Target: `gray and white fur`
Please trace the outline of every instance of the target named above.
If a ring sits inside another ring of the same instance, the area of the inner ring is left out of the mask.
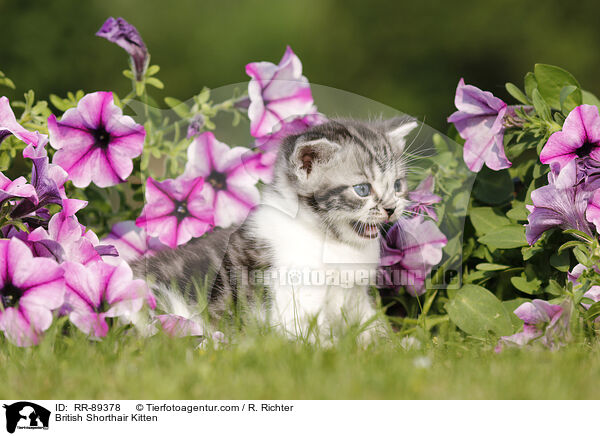
[[[196,289],[192,283],[208,283],[208,312],[213,320],[225,317],[240,299],[255,305],[270,324],[293,338],[315,335],[329,337],[346,324],[381,326],[379,322],[372,323],[377,313],[364,276],[376,270],[380,257],[379,230],[383,224],[397,219],[408,204],[407,196],[405,143],[407,134],[416,127],[416,122],[407,116],[384,121],[364,122],[353,120],[333,120],[284,139],[275,165],[274,181],[263,189],[262,201],[239,229],[218,229],[175,250],[165,251],[136,263],[133,268],[138,276],[147,276],[159,294],[164,309],[188,317],[194,317],[193,305],[196,301]],[[250,282],[257,270],[272,278],[260,292]]]

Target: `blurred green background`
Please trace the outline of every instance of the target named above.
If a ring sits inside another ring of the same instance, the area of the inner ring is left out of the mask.
[[[153,62],[161,66],[160,76],[167,88],[154,94],[161,100],[166,94],[185,100],[206,85],[212,88],[248,80],[244,72],[245,63],[260,60],[278,62],[288,43],[303,61],[305,75],[313,82],[357,93],[418,117],[439,130],[446,131],[445,117],[453,111],[453,96],[459,78],[507,99],[503,84],[509,80],[521,86],[523,76],[537,62],[556,64],[572,72],[587,90],[600,92],[599,57],[595,43],[600,40],[600,3],[586,0],[573,4],[557,0],[541,2],[510,0],[499,2],[467,1],[406,1],[368,2],[363,0],[245,1],[211,0],[194,1],[120,0],[65,1],[0,0],[0,68],[17,83],[18,91],[6,94],[12,99],[31,87],[44,99],[51,93],[63,95],[69,90],[116,90],[121,96],[129,91],[129,82],[120,74],[127,66],[127,57],[121,49],[94,35],[106,18],[122,16],[137,27],[150,50]]]

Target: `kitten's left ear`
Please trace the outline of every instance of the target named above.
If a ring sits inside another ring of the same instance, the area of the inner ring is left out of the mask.
[[[393,146],[400,150],[403,150],[406,144],[406,136],[418,126],[417,122],[415,118],[408,116],[399,116],[387,120],[383,122],[383,127],[386,135]]]

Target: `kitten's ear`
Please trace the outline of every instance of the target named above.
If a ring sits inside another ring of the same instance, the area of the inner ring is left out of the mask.
[[[403,150],[406,144],[406,136],[418,126],[417,122],[415,118],[408,116],[399,116],[384,121],[382,122],[384,131],[390,142],[394,146],[400,151]]]
[[[337,151],[341,148],[339,144],[334,143],[324,138],[303,142],[300,137],[296,143],[292,157],[292,163],[296,172],[301,178],[306,180],[317,168],[324,166],[331,160]]]

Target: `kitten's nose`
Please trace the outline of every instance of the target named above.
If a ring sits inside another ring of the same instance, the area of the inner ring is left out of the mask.
[[[390,217],[394,214],[395,210],[395,208],[390,209],[386,208],[383,210],[385,210],[388,216],[388,218]]]

